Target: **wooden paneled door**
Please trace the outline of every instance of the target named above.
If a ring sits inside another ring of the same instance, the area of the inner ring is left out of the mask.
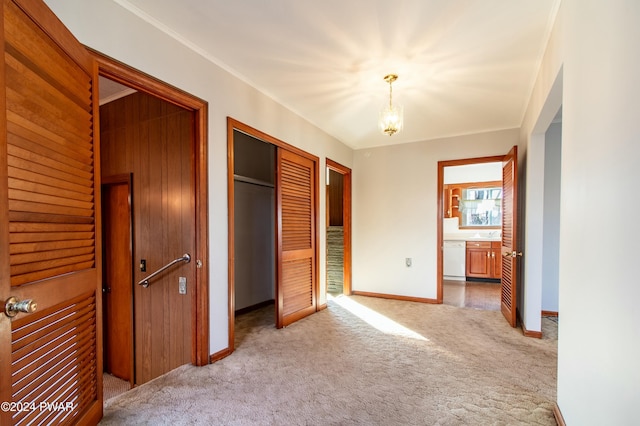
[[[277,209],[276,242],[277,240],[276,319],[277,327],[281,328],[315,312],[317,303],[316,276],[316,186],[315,177],[316,173],[314,161],[291,151],[278,148],[277,163],[276,188]]]
[[[5,113],[0,116],[0,271],[0,300],[4,304],[12,295],[18,301],[33,300],[33,304],[25,303],[22,307],[38,308],[32,313],[19,313],[14,317],[0,313],[0,401],[15,403],[0,412],[0,424],[54,424],[65,423],[96,424],[102,416],[101,250],[100,229],[100,195],[97,133],[97,67],[91,56],[41,1],[4,0],[2,4],[4,65],[0,74],[2,85],[0,97]]]
[[[516,308],[517,274],[518,258],[523,254],[517,251],[517,148],[515,145],[508,154],[504,157],[503,164],[503,206],[502,229],[502,244],[501,251],[502,255],[501,300],[501,311],[509,323],[512,327],[516,327]]]
[[[132,240],[131,180],[129,174],[121,177],[113,177],[109,179],[103,179],[102,190],[103,246],[103,277],[102,288],[103,292],[104,348],[104,371],[133,384],[133,321]]]

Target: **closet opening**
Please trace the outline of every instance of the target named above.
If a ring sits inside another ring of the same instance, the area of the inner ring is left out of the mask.
[[[270,306],[271,318],[276,317],[273,308],[275,301],[275,217],[276,210],[275,183],[276,148],[271,144],[262,141],[247,134],[233,129],[234,144],[233,148],[234,166],[234,230],[234,273],[235,281],[233,298],[234,302],[234,313],[236,317]]]
[[[228,117],[228,160],[229,264],[229,320],[228,349],[223,352],[225,356],[233,352],[236,344],[242,341],[242,334],[236,335],[236,325],[241,330],[245,328],[240,321],[236,324],[236,315],[241,318],[245,312],[258,313],[260,325],[267,326],[274,317],[275,327],[282,328],[316,312],[318,288],[318,200],[318,157],[304,151],[236,120]]]

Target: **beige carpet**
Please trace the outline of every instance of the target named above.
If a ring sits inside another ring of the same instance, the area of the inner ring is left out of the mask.
[[[103,373],[103,398],[105,401],[121,394],[131,389],[130,383],[129,382],[116,377],[107,373]]]
[[[236,331],[238,338],[234,354],[214,364],[204,367],[184,366],[106,402],[103,424],[245,425],[555,425],[552,409],[555,398],[557,344],[556,323],[544,319],[544,339],[525,338],[519,329],[510,328],[499,312],[361,297],[339,297],[329,303],[329,308],[282,330],[274,329],[272,307],[239,317]]]

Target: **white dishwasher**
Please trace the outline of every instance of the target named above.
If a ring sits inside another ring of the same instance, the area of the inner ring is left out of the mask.
[[[445,240],[443,243],[443,275],[445,279],[464,281],[466,272],[465,266],[466,250],[466,245],[465,241],[449,240]]]

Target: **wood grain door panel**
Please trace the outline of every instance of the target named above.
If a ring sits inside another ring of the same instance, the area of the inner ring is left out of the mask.
[[[1,75],[5,113],[2,117],[2,139],[0,146],[0,196],[4,200],[0,209],[0,232],[2,236],[0,263],[0,301],[15,295],[19,300],[33,299],[38,307],[35,313],[18,315],[12,321],[0,314],[0,401],[70,404],[67,411],[28,410],[17,412],[0,412],[0,424],[30,423],[39,424],[75,423],[94,424],[102,417],[101,300],[100,284],[101,267],[99,179],[96,172],[97,142],[94,137],[98,130],[94,117],[97,110],[97,66],[87,52],[41,1],[4,0],[3,5],[4,66]]]

